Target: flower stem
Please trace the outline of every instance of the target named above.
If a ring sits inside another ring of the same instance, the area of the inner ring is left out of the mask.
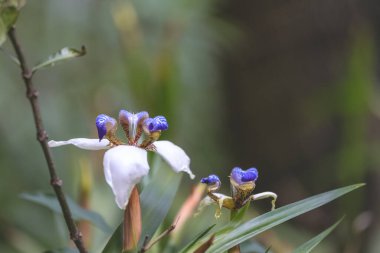
[[[240,246],[238,245],[234,246],[232,248],[228,249],[228,253],[240,253]],[[231,209],[230,214],[230,220],[233,220],[238,211],[238,209]]]
[[[35,88],[32,81],[32,73],[27,64],[19,42],[16,35],[15,28],[13,27],[8,30],[8,36],[15,51],[17,58],[20,62],[21,74],[26,87],[26,95],[30,102],[32,108],[35,125],[37,132],[37,138],[42,148],[50,175],[50,183],[53,188],[61,208],[67,227],[69,231],[71,240],[74,242],[80,253],[87,253],[82,240],[82,235],[79,231],[72,217],[72,215],[61,187],[63,182],[57,175],[50,150],[47,143],[48,137],[46,130],[44,128],[38,100],[38,92]]]

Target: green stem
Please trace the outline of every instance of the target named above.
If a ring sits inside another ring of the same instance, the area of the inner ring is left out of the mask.
[[[228,253],[240,253],[240,246],[239,244],[233,247],[228,250]],[[230,214],[230,221],[232,221],[235,217],[238,212],[238,209],[231,209]]]

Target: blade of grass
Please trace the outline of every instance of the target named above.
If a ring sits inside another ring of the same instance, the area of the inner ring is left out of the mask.
[[[120,253],[122,248],[122,242],[123,224],[120,224],[114,231],[110,237],[110,238],[104,248],[101,252],[104,253]]]
[[[293,252],[294,253],[308,253],[310,252],[325,238],[338,226],[343,219],[345,217],[343,217],[331,226],[313,238],[296,248]]]
[[[357,184],[340,188],[327,192],[313,196],[308,198],[288,205],[264,214],[249,221],[241,225],[236,226],[233,230],[229,230],[229,232],[225,232],[222,234],[218,233],[213,244],[208,251],[208,253],[212,253],[223,252],[236,245],[241,243],[258,234],[271,228],[295,217],[319,207],[354,190],[363,186],[365,184]],[[222,228],[221,231],[226,231],[226,228]],[[231,228],[231,224],[226,226]]]
[[[107,234],[112,231],[109,225],[105,221],[102,216],[95,212],[84,209],[81,207],[70,198],[66,197],[68,205],[71,210],[72,214],[74,220],[78,221],[79,220],[86,220],[92,223],[97,227]],[[62,214],[62,210],[61,210],[57,199],[55,195],[38,192],[34,194],[28,193],[23,193],[19,196],[23,199],[43,206],[48,208],[56,213]]]
[[[201,239],[207,234],[209,233],[209,231],[217,224],[213,224],[204,231],[199,234],[198,236],[182,249],[179,253],[184,253],[189,252],[190,248],[192,248],[192,246],[193,246]]]
[[[146,186],[140,196],[141,201],[142,217],[143,225],[141,237],[138,248],[141,248],[145,237],[146,236],[152,237],[166,216],[173,201],[180,183],[183,174],[178,174],[169,169],[167,163],[161,163],[160,170],[157,176],[152,179],[150,183]]]

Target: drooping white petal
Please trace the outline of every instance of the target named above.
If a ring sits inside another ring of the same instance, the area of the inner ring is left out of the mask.
[[[277,198],[277,194],[276,194],[272,192],[261,192],[263,193],[259,193],[251,196],[251,200],[258,200],[268,198],[272,198],[271,205],[272,203],[272,207],[271,210],[274,210],[275,209],[275,205]]]
[[[104,139],[100,141],[97,139],[77,138],[73,138],[75,139],[70,139],[66,141],[56,141],[52,140],[48,142],[49,147],[57,147],[65,145],[70,145],[68,144],[74,145],[80,148],[88,150],[98,150],[111,148],[107,145],[109,145],[109,141],[106,139]]]
[[[149,166],[147,160],[147,152],[143,149],[132,146],[120,145],[109,150],[105,153],[103,162],[105,177],[115,196],[115,200],[120,209],[125,209],[128,202],[131,192],[134,186],[139,183],[143,176],[147,175],[149,171]]]
[[[190,169],[189,164],[190,166],[190,159],[184,151],[183,149],[169,141],[157,141],[153,143],[156,148],[157,153],[170,165],[175,172],[185,172],[189,174],[191,179],[195,179],[195,176]]]

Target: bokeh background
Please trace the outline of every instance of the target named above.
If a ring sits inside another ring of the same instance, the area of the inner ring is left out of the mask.
[[[31,66],[65,46],[78,48],[85,44],[87,55],[36,73],[34,81],[39,91],[45,126],[51,139],[61,140],[76,137],[96,137],[95,118],[100,113],[116,116],[121,108],[131,111],[147,110],[152,115],[166,115],[171,129],[162,135],[162,139],[170,139],[185,149],[192,159],[192,168],[198,180],[212,172],[221,176],[228,192],[228,174],[234,166],[258,168],[260,173],[257,192],[269,190],[279,193],[278,205],[283,205],[338,187],[360,182],[367,183],[366,187],[326,206],[289,222],[257,238],[275,252],[287,252],[331,224],[345,214],[345,220],[316,252],[380,252],[379,200],[380,188],[380,95],[378,77],[379,60],[380,2],[373,0],[242,1],[186,0],[151,0],[75,1],[44,0],[27,2],[17,22],[17,31]],[[23,192],[51,192],[47,168],[37,141],[31,111],[18,68],[6,55],[14,52],[7,41],[0,57],[0,252],[31,253],[67,246],[67,236],[60,217],[45,208],[19,198]],[[114,203],[112,193],[104,181],[101,162],[103,152],[90,152],[68,147],[53,152],[66,194],[83,206],[100,213],[114,227],[121,215]],[[183,202],[195,182],[184,176],[173,210]],[[269,210],[269,202],[256,203],[253,212],[263,212]],[[90,228],[87,240],[101,237],[96,229]]]

